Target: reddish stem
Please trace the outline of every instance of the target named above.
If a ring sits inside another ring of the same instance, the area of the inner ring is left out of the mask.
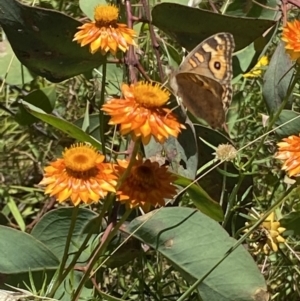
[[[149,6],[147,2],[147,0],[141,0],[142,4],[143,5],[146,17],[148,19],[149,23],[149,27],[151,40],[154,51],[155,54],[161,80],[164,80],[165,76],[163,70],[161,61],[160,56],[159,47],[160,47],[157,41],[152,23],[151,24],[151,19]]]

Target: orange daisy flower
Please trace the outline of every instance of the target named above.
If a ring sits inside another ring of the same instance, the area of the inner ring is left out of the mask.
[[[282,39],[285,43],[286,52],[289,54],[292,60],[298,60],[300,57],[300,22],[299,20],[295,20],[291,22],[287,22],[286,26],[283,29],[282,35]]]
[[[66,148],[63,154],[63,158],[58,159],[45,168],[45,173],[40,185],[47,185],[45,193],[55,197],[60,203],[63,202],[70,197],[72,203],[76,206],[82,202],[86,204],[97,203],[100,198],[104,198],[108,192],[115,192],[116,178],[111,164],[103,163],[104,159],[104,156],[98,153],[94,147],[80,143],[72,145],[70,148]]]
[[[103,55],[110,51],[114,56],[118,48],[124,52],[129,49],[129,45],[136,45],[133,39],[136,35],[135,31],[129,28],[128,28],[126,24],[117,23],[119,12],[118,8],[113,5],[97,5],[94,10],[94,17],[95,21],[83,24],[82,26],[78,27],[79,31],[74,35],[73,41],[76,41],[83,46],[90,44],[90,52],[93,54],[100,49],[100,50]]]
[[[284,161],[282,168],[284,170],[288,173],[289,176],[293,176],[297,175],[297,177],[300,173],[300,137],[293,135],[286,138],[284,138],[282,143],[281,141],[277,144],[279,148],[277,153],[276,153],[274,158],[279,159]]]
[[[169,199],[176,195],[176,188],[172,183],[178,178],[169,172],[165,166],[161,166],[156,162],[151,162],[149,159],[144,162],[142,160],[138,160],[131,169],[130,173],[121,185],[117,192],[118,200],[121,202],[126,204],[129,208],[133,208],[139,206],[146,212],[149,211],[151,206],[156,207],[165,205],[165,198]],[[125,160],[118,160],[117,173],[121,176],[125,171],[128,166],[129,162]]]
[[[152,135],[158,143],[163,143],[170,136],[177,137],[181,130],[181,129],[185,127],[178,122],[170,109],[162,107],[169,101],[170,93],[158,84],[141,82],[129,86],[125,84],[122,85],[122,92],[125,99],[110,99],[107,103],[103,105],[102,110],[111,115],[110,124],[114,125],[121,124],[120,131],[122,135],[131,134],[133,141],[141,137],[143,144],[148,144]]]

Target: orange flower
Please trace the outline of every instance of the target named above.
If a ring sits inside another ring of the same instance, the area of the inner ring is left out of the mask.
[[[296,20],[295,20],[291,22],[287,22],[286,26],[283,29],[282,36],[282,40],[286,43],[285,45],[286,51],[290,56],[292,60],[298,60],[300,57],[300,21]]]
[[[293,135],[283,139],[283,140],[284,141],[277,144],[279,148],[277,153],[275,154],[275,158],[278,159],[285,161],[282,167],[282,169],[286,171],[287,172],[289,176],[293,176],[297,175],[297,177],[300,173],[300,137]]]
[[[93,54],[100,49],[100,50],[103,55],[110,51],[114,56],[118,48],[124,52],[129,49],[129,45],[136,45],[133,39],[136,35],[135,32],[124,24],[117,23],[119,13],[118,8],[113,5],[97,5],[94,10],[94,17],[95,21],[83,24],[82,26],[78,27],[79,31],[74,35],[73,41],[77,41],[79,43],[83,46],[90,44],[90,52]]]
[[[131,169],[130,173],[121,185],[117,192],[118,198],[119,201],[126,204],[129,208],[133,208],[139,206],[146,212],[149,211],[150,207],[165,206],[165,198],[172,198],[176,193],[176,187],[172,183],[176,178],[176,176],[170,173],[165,166],[159,166],[158,162],[153,162],[146,160],[143,164],[142,160],[138,160]],[[117,173],[121,176],[125,171],[128,166],[129,162],[125,160],[118,160]]]
[[[43,180],[39,183],[42,185],[47,185],[45,193],[55,197],[60,203],[65,201],[69,197],[74,205],[76,206],[82,202],[86,204],[97,203],[99,199],[105,197],[108,191],[115,193],[116,177],[113,173],[112,165],[104,162],[104,156],[98,153],[94,147],[80,143],[81,144],[75,144],[68,148],[67,147],[63,153],[63,158],[58,159],[45,168],[45,174]]]
[[[123,136],[130,133],[134,141],[135,140],[140,137],[142,140],[143,144],[148,144],[152,135],[158,143],[162,143],[170,136],[177,137],[181,129],[185,127],[178,122],[170,109],[163,107],[169,99],[170,93],[158,84],[141,82],[129,86],[125,84],[122,85],[122,92],[125,99],[110,99],[107,103],[103,105],[102,110],[111,115],[110,124],[116,125],[119,124],[121,125],[120,131]]]

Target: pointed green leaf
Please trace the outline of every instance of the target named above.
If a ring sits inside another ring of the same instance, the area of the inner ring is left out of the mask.
[[[23,217],[13,197],[7,193],[5,193],[6,195],[7,201],[7,205],[10,211],[10,212],[14,218],[19,227],[22,231],[25,231],[26,227]]]
[[[21,102],[29,113],[41,120],[51,125],[60,130],[79,141],[92,143],[91,144],[96,148],[101,149],[102,147],[100,143],[91,136],[86,133],[82,130],[73,124],[67,121],[49,114],[46,114],[45,112],[30,104],[22,101],[23,102]]]
[[[28,94],[23,97],[24,101],[25,101],[41,109],[47,113],[51,113],[53,110],[55,105],[56,97],[56,93],[55,84],[38,90],[34,90]],[[38,119],[33,116],[26,111],[23,107],[24,106],[20,105],[15,117],[16,121],[22,125],[30,125],[38,121]]]
[[[215,220],[220,222],[224,219],[223,211],[220,205],[212,199],[204,189],[200,186],[196,184],[195,183],[191,185],[192,180],[179,176],[178,180],[175,181],[175,184],[179,185],[182,187],[188,187],[187,191],[195,206],[203,213]]]
[[[292,66],[294,65],[287,54],[286,54],[283,42],[280,42],[275,51],[272,57],[269,65],[267,70],[264,75],[263,96],[270,112],[274,113],[280,106],[282,102],[286,96],[291,79],[294,71]],[[290,108],[292,103],[292,95],[290,95],[286,108]]]
[[[7,40],[0,42],[0,77],[5,79],[6,83],[10,85],[23,85],[33,80],[35,76],[24,66],[23,66],[15,55],[8,41]]]

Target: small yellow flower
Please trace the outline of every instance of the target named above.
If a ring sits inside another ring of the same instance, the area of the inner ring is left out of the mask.
[[[280,222],[275,220],[275,214],[276,213],[272,212],[259,227],[259,228],[250,235],[249,238],[251,241],[250,246],[253,250],[253,254],[257,255],[262,252],[267,255],[272,251],[277,253],[279,243],[284,243],[285,239],[281,235],[286,229],[280,226]],[[249,225],[248,223],[245,224]],[[257,219],[257,217],[254,218]]]
[[[217,160],[226,161],[230,161],[234,160],[237,155],[237,151],[232,145],[228,144],[220,144],[217,148],[215,154]]]
[[[286,138],[284,138],[282,142],[280,142],[277,144],[279,148],[277,153],[276,153],[274,158],[279,159],[284,161],[282,168],[282,170],[286,171],[290,177],[293,176],[299,176],[300,172],[300,137],[298,136],[293,135]]]
[[[78,27],[79,31],[74,35],[73,41],[76,41],[83,46],[90,44],[90,51],[92,54],[100,49],[100,50],[103,55],[110,51],[114,55],[116,54],[117,48],[124,52],[128,50],[129,45],[136,45],[133,39],[136,35],[133,29],[128,28],[126,24],[117,23],[119,13],[118,8],[113,5],[97,5],[94,10],[94,17],[95,21],[83,24],[82,26]]]
[[[149,211],[151,206],[156,207],[165,205],[165,199],[169,199],[176,195],[176,187],[172,184],[176,179],[177,177],[169,172],[165,166],[161,166],[156,162],[152,162],[148,159],[143,163],[141,159],[136,161],[129,174],[120,187],[117,192],[118,200],[121,202],[126,204],[129,208],[140,207],[146,212]],[[128,166],[129,162],[125,160],[118,160],[117,173],[121,176],[125,171]]]
[[[267,56],[262,56],[258,62],[251,71],[243,75],[244,78],[251,78],[260,77],[262,73],[264,67],[268,65],[269,61]]]
[[[103,105],[102,110],[112,116],[108,124],[116,125],[121,124],[120,131],[122,135],[131,134],[133,141],[140,137],[144,145],[148,144],[152,135],[158,143],[162,143],[170,136],[177,137],[181,130],[181,129],[186,128],[178,122],[170,109],[163,107],[169,99],[170,93],[158,84],[140,82],[129,86],[125,84],[122,85],[122,92],[124,96],[124,99],[110,99],[107,103]]]
[[[267,243],[270,249],[277,253],[278,249],[278,243],[282,243],[286,241],[285,240],[280,234],[282,234],[286,229],[282,227],[280,227],[280,222],[276,221],[275,218],[275,214],[273,211],[265,220],[262,224],[263,228],[267,229],[268,233],[269,233],[268,237],[268,241]]]
[[[291,22],[287,22],[286,26],[283,29],[282,35],[282,39],[285,43],[286,52],[289,54],[292,60],[298,60],[300,57],[300,22],[299,20],[295,20]]]
[[[94,147],[80,143],[72,145],[70,148],[66,148],[63,154],[63,158],[58,159],[45,168],[45,172],[43,180],[40,183],[40,185],[47,185],[45,193],[55,197],[60,203],[64,202],[67,198],[70,198],[72,203],[76,206],[82,202],[86,204],[97,203],[100,198],[104,198],[108,192],[115,192],[116,178],[111,164],[103,163],[104,159],[104,156],[98,153]]]

